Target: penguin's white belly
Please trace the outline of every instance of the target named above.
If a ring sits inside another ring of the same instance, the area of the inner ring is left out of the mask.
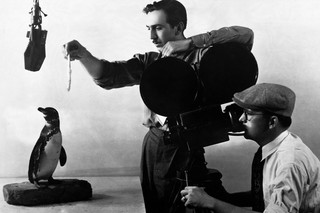
[[[47,143],[43,152],[42,153],[41,152],[39,165],[37,173],[37,179],[47,179],[52,176],[52,175],[55,170],[59,160],[61,149],[62,141],[62,137],[60,132],[51,137],[51,138]]]

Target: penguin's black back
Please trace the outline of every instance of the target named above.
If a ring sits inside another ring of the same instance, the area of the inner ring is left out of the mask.
[[[47,139],[48,127],[44,126],[36,143],[32,151],[29,162],[28,174],[28,178],[31,183],[34,183],[34,177],[33,175],[38,169],[40,158],[41,153],[44,151],[47,141]]]

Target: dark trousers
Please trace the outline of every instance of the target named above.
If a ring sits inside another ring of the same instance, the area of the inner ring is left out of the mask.
[[[156,128],[151,128],[144,138],[142,150],[140,178],[145,206],[147,213],[155,213],[184,212],[185,209],[181,201],[180,192],[186,185],[184,171],[188,169],[189,179],[192,184],[197,185],[194,180],[201,179],[207,175],[208,171],[206,167],[206,163],[204,157],[204,149],[200,148],[196,150],[189,151],[183,144],[172,142],[168,144],[165,144],[163,138],[164,132]],[[219,175],[217,179],[219,186],[221,186],[221,175],[218,171]]]

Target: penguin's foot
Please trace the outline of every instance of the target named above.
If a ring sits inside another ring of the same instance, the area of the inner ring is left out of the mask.
[[[41,180],[36,180],[32,183],[34,184],[36,188],[41,189],[47,188],[49,187],[50,189],[50,185],[57,185],[61,183],[61,181],[60,180],[56,180],[51,177],[46,180],[48,181],[44,180],[40,181]]]
[[[61,183],[61,181],[60,180],[56,180],[51,177],[49,178],[48,179],[48,185],[56,185]]]
[[[38,181],[34,181],[34,183],[32,184],[34,184],[36,188],[41,189],[45,188],[48,186],[46,185],[40,184],[40,182]]]

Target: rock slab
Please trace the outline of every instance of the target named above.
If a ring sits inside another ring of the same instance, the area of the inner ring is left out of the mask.
[[[84,180],[72,179],[56,179],[56,182],[54,184],[42,185],[39,189],[33,184],[29,182],[16,183],[8,184],[3,186],[3,191],[4,199],[8,204],[30,206],[70,202],[87,200],[92,198],[92,188],[90,183]]]

